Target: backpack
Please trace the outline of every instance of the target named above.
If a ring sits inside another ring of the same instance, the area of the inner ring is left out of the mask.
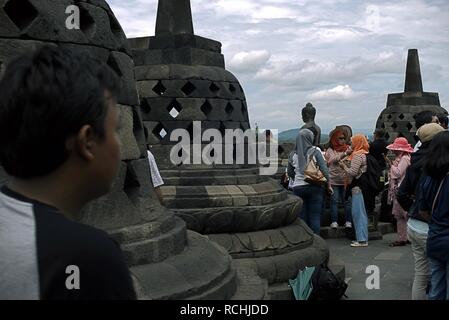
[[[337,276],[329,269],[327,265],[323,264],[316,267],[311,277],[312,291],[310,295],[308,300],[340,300],[342,296],[348,297],[345,294],[348,287],[344,280]]]
[[[366,157],[367,163],[367,171],[361,175],[362,176],[358,179],[358,184],[362,190],[364,194],[370,194],[376,196],[384,189],[383,176],[382,177],[383,171],[379,163],[373,155],[367,153]]]

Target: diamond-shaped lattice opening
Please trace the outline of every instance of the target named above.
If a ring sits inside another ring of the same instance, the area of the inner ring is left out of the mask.
[[[401,121],[402,120],[405,118],[405,115],[401,113],[398,117]]]
[[[92,38],[95,32],[95,22],[91,15],[90,15],[89,11],[81,7],[80,10],[80,27],[81,31],[85,34],[88,39]]]
[[[230,84],[229,87],[230,92],[235,93],[236,89],[234,85]]]
[[[152,132],[159,140],[162,140],[167,134],[167,132],[161,123],[157,123],[159,124],[154,128]]]
[[[388,140],[390,137],[389,133],[386,133],[385,136],[386,139]]]
[[[123,75],[122,71],[121,70],[117,61],[113,55],[111,54],[108,59],[107,64],[110,67],[114,70],[119,77],[122,77]]]
[[[157,81],[159,82],[154,86],[152,90],[154,91],[152,92],[154,92],[160,96],[164,95],[167,89],[166,88],[162,83],[161,81]]]
[[[386,127],[384,123],[383,123],[381,127],[383,129],[387,128]]]
[[[398,127],[396,123],[393,123],[391,127],[394,129],[396,129]]]
[[[179,114],[182,110],[183,109],[181,105],[178,103],[176,99],[174,99],[170,104],[167,109],[168,109],[169,113],[170,114],[172,118],[177,118]]]
[[[189,80],[181,89],[185,95],[189,96],[190,95],[196,90],[196,88]]]
[[[30,26],[37,17],[39,13],[31,3],[27,0],[10,0],[5,4],[3,8],[5,12],[11,20],[21,31]]]
[[[151,112],[151,107],[147,100],[148,99],[143,99],[141,102],[141,108],[143,112],[147,114]]]
[[[207,116],[209,115],[212,110],[212,107],[210,103],[206,100],[206,101],[201,107],[201,111]]]
[[[228,115],[232,114],[232,113],[234,110],[234,108],[231,103],[228,103],[225,109],[225,111]]]
[[[213,81],[209,88],[213,93],[215,93],[219,91],[220,89]]]
[[[409,131],[411,131],[413,129],[413,125],[409,122],[408,122],[407,126],[406,126]]]
[[[387,117],[388,120],[391,120],[392,119],[392,115],[390,113]]]

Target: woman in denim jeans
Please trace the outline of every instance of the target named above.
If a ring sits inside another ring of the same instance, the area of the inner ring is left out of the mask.
[[[364,202],[364,197],[361,188],[357,185],[357,181],[361,176],[361,175],[367,171],[367,161],[366,156],[369,152],[369,143],[365,136],[361,134],[358,134],[351,138],[353,153],[347,158],[350,162],[350,166],[347,166],[345,162],[340,162],[340,164],[352,181],[351,186],[348,192],[351,192],[352,214],[357,241],[351,243],[351,247],[364,247],[368,246],[368,220]]]
[[[333,191],[334,191],[331,197],[331,223],[330,227],[335,229],[338,228],[338,202],[344,203],[345,219],[346,219],[345,228],[352,228],[351,207],[350,201],[345,196],[345,182],[347,174],[338,163],[351,154],[350,146],[346,143],[349,139],[347,132],[341,128],[338,127],[332,131],[329,135],[330,138],[329,147],[326,152],[325,157],[329,169],[330,181]]]
[[[329,172],[323,156],[319,148],[313,146],[314,134],[308,129],[302,129],[299,133],[296,142],[295,152],[292,155],[290,160],[295,170],[295,176],[293,186],[293,190],[294,194],[302,198],[303,202],[303,206],[300,213],[300,218],[312,229],[314,233],[318,235],[320,234],[322,206],[324,193],[324,187],[322,186],[310,184],[304,180],[304,171],[307,164],[307,159],[312,155],[315,159],[321,171],[327,180],[329,182]],[[327,183],[326,188],[330,193],[332,190],[329,183]]]
[[[449,132],[445,131],[436,135],[432,140],[430,147],[430,151],[426,157],[424,168],[424,172],[426,176],[422,181],[421,185],[422,191],[422,197],[419,202],[419,207],[424,216],[429,213],[431,214],[427,243],[427,254],[430,261],[431,277],[431,287],[429,295],[429,299],[434,300],[449,300],[449,195]]]

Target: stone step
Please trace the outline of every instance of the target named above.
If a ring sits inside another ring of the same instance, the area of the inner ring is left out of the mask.
[[[167,186],[193,186],[216,185],[228,185],[251,184],[256,184],[262,182],[266,180],[266,176],[261,176],[257,174],[250,175],[243,175],[237,176],[233,175],[223,176],[213,176],[207,175],[203,176],[181,177],[163,177],[164,184]]]
[[[237,291],[238,282],[236,271],[232,264],[232,260],[224,249],[201,235],[194,232],[188,231],[188,244],[182,253],[170,257],[161,262],[131,267],[130,269],[135,280],[138,284],[140,294],[139,297],[156,300],[178,300],[191,299],[198,300],[202,299],[221,300],[226,300],[231,298]]]
[[[324,227],[321,227],[320,232],[320,236],[325,239],[330,239],[347,238],[349,237],[348,232],[351,232],[345,228],[340,226],[336,229],[331,228],[328,226]],[[374,230],[372,226],[370,226],[369,231],[369,240],[378,240],[382,239],[382,235],[390,233],[394,233],[394,226],[390,223],[379,222],[378,225],[377,230]]]

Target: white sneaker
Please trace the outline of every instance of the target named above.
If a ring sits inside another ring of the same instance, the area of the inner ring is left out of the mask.
[[[353,247],[367,247],[368,245],[368,243],[366,242],[361,242],[355,241],[353,242],[352,242],[350,246]]]
[[[331,223],[330,227],[334,229],[337,229],[338,227],[338,223],[336,222],[332,222],[334,223]]]
[[[345,224],[345,228],[352,228],[352,223],[350,222],[346,222]]]

